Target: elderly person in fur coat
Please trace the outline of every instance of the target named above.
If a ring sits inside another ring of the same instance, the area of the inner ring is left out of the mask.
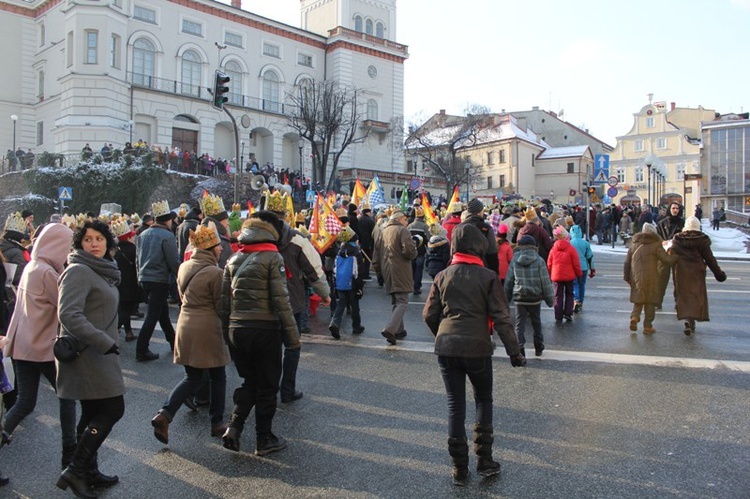
[[[656,305],[661,304],[661,288],[657,266],[660,261],[665,267],[672,267],[678,258],[667,254],[653,224],[648,222],[643,224],[642,231],[634,236],[624,264],[624,280],[631,286],[630,301],[634,304],[630,320],[630,331],[637,331],[637,325],[640,320],[641,311],[645,309],[643,334],[654,334],[653,323]]]
[[[701,232],[699,219],[695,217],[689,217],[685,222],[684,229],[674,235],[672,247],[670,251],[677,259],[674,275],[675,286],[674,293],[678,320],[684,320],[684,335],[691,336],[695,331],[695,321],[709,321],[708,301],[705,276],[707,267],[711,270],[716,280],[723,283],[727,278],[726,273],[721,270],[712,252],[710,238]]]

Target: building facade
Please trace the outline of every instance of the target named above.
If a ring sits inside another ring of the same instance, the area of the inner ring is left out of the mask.
[[[610,158],[609,175],[618,178],[616,202],[622,204],[627,203],[664,204],[674,200],[691,207],[701,201],[697,178],[700,173],[701,149],[701,122],[715,118],[715,111],[703,108],[679,108],[672,102],[668,108],[666,102],[651,102],[651,95],[648,103],[633,115],[634,121],[631,130],[626,134],[617,138],[617,144]]]
[[[700,199],[704,214],[709,214],[716,208],[724,207],[728,210],[744,213],[750,212],[750,121],[748,113],[723,115],[702,125],[703,154],[701,160]]]
[[[105,142],[119,146],[142,139],[148,143],[225,158],[235,157],[235,131],[227,115],[211,107],[208,88],[212,86],[216,68],[230,76],[228,108],[237,120],[242,157],[294,169],[307,165],[309,175],[309,149],[288,124],[285,115],[293,111],[288,98],[305,79],[330,80],[361,91],[364,121],[359,132],[371,131],[366,141],[349,147],[339,162],[340,168],[357,166],[391,171],[402,168],[400,139],[392,133],[393,123],[402,119],[404,62],[408,56],[407,47],[391,40],[395,36],[396,0],[301,0],[302,28],[293,27],[240,9],[238,0],[231,5],[209,0],[0,0],[0,39],[5,50],[6,73],[0,91],[0,114],[18,118],[0,120],[0,134],[9,149],[14,126],[17,146],[59,153],[78,153],[87,142],[97,151]]]

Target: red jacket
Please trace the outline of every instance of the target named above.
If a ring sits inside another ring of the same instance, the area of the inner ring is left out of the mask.
[[[510,244],[506,241],[502,243],[503,244],[498,243],[498,247],[499,277],[504,280],[508,271],[509,265],[513,258],[513,250]]]
[[[582,272],[580,264],[580,259],[576,250],[567,239],[554,241],[555,242],[549,254],[547,262],[550,278],[554,282],[567,282],[572,281],[581,276]]]

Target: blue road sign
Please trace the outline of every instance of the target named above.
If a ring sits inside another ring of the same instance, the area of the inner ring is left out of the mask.
[[[597,154],[594,158],[594,178],[593,182],[596,184],[606,184],[609,176],[609,162],[610,156],[605,154]]]
[[[72,201],[73,198],[72,193],[72,188],[70,187],[59,187],[58,190],[58,199],[62,201]]]
[[[313,203],[315,200],[315,194],[316,194],[314,190],[307,190],[306,193],[306,202],[311,203]]]
[[[615,187],[610,187],[607,191],[607,195],[611,198],[612,198],[616,197],[618,193],[618,189]]]

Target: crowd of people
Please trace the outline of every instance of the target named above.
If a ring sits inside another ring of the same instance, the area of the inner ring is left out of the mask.
[[[424,271],[433,279],[421,315],[435,338],[435,352],[448,399],[448,452],[453,464],[453,482],[461,486],[468,480],[468,438],[466,430],[466,377],[473,384],[476,411],[472,437],[479,475],[498,475],[501,465],[493,460],[492,378],[493,332],[497,333],[514,368],[526,366],[526,322],[531,320],[534,356],[543,356],[545,345],[540,315],[542,302],[553,309],[558,325],[583,312],[586,280],[597,275],[589,239],[596,235],[602,245],[607,234],[633,237],[624,265],[624,278],[631,286],[630,330],[636,331],[644,311],[643,334],[654,334],[653,321],[672,274],[677,312],[687,336],[695,333],[695,323],[709,319],[705,277],[707,267],[720,282],[726,279],[695,216],[684,218],[682,205],[673,202],[655,223],[650,207],[584,207],[525,203],[486,206],[478,199],[438,206],[439,221],[427,220],[423,200],[416,196],[411,205],[373,210],[368,204],[354,205],[344,195],[335,207],[340,229],[335,240],[319,253],[309,238],[310,215],[302,211],[293,216],[284,195],[267,193],[260,209],[242,220],[239,204],[226,211],[222,198],[206,194],[197,205],[171,210],[167,200],[154,203],[145,217],[118,214],[58,216],[36,228],[31,211],[9,215],[0,242],[0,255],[14,272],[3,292],[1,345],[15,368],[15,389],[4,396],[6,412],[0,446],[12,442],[14,430],[35,407],[41,375],[57,390],[62,444],[60,489],[71,488],[78,497],[96,497],[98,488],[114,486],[120,478],[99,472],[96,453],[114,426],[126,413],[119,341],[135,341],[135,361],[148,363],[160,357],[149,345],[158,322],[177,364],[186,372],[150,421],[155,438],[168,445],[170,425],[181,406],[209,405],[210,436],[220,439],[226,450],[239,451],[246,419],[255,408],[255,453],[262,456],[286,448],[286,440],[272,429],[278,401],[288,404],[304,397],[296,382],[303,333],[308,333],[311,302],[331,306],[329,331],[334,340],[342,337],[346,311],[352,319],[351,334],[360,335],[366,330],[358,307],[367,283],[376,281],[390,297],[391,312],[378,329],[390,346],[408,336],[403,323],[410,295],[421,295]],[[225,419],[226,368],[232,361],[242,382],[233,392],[231,414]],[[74,360],[56,354],[54,344],[73,344]],[[609,217],[616,230],[597,231],[599,218]],[[170,316],[170,299],[180,307],[175,329]],[[130,318],[144,317],[137,335]],[[5,282],[5,266],[0,265],[0,279]],[[81,411],[76,424],[76,400]]]

